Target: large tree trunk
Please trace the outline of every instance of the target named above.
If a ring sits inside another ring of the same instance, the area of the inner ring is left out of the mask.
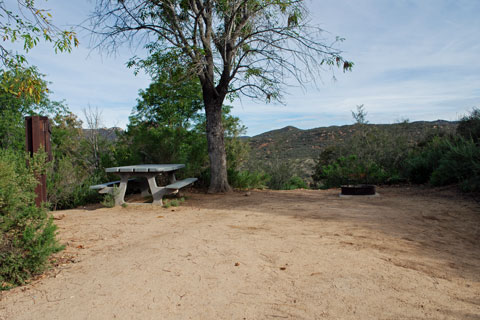
[[[204,95],[204,99],[206,115],[206,128],[208,148],[209,157],[210,161],[211,175],[210,185],[208,191],[209,193],[230,192],[231,188],[228,183],[227,174],[227,166],[224,137],[224,130],[222,122],[222,109],[223,99],[219,98],[215,99],[210,99]]]

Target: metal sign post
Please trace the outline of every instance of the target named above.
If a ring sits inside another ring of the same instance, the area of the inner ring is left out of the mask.
[[[43,149],[48,155],[47,162],[52,160],[50,137],[51,132],[48,118],[40,116],[30,116],[25,118],[26,142],[26,150],[31,156],[40,149]],[[37,195],[36,204],[39,208],[42,202],[47,202],[46,177],[43,173],[36,177],[40,181],[35,190]]]

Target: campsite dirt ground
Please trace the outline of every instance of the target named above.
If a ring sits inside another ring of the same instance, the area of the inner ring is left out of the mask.
[[[44,275],[26,285],[0,294],[0,319],[480,319],[480,208],[478,203],[447,190],[396,188],[379,189],[380,196],[371,198],[340,198],[337,190],[253,191],[249,194],[240,192],[224,195],[188,194],[188,200],[180,207],[169,209],[150,206],[130,205],[125,208],[91,208],[54,212],[60,238],[67,248],[58,254],[56,266]]]

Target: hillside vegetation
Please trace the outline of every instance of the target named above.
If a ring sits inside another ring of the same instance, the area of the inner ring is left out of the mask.
[[[428,122],[428,121],[405,122],[392,124],[376,124],[352,125],[321,127],[305,130],[290,126],[281,129],[269,131],[246,139],[247,139],[251,148],[249,163],[249,167],[254,167],[259,163],[263,163],[268,166],[275,162],[291,162],[302,177],[307,178],[313,173],[315,161],[320,155],[325,150],[329,147],[348,148],[354,138],[363,130],[374,131],[379,133],[379,135],[401,135],[407,139],[408,144],[413,145],[423,140],[428,135],[433,135],[440,132],[453,135],[459,123],[440,120]]]
[[[347,145],[360,128],[358,125],[346,125],[342,126],[337,126],[321,127],[304,130],[291,126],[276,130],[269,131],[249,138],[247,138],[251,147],[251,161],[263,160],[267,161],[272,158],[276,158],[290,160],[317,158],[322,151],[327,147],[334,145]],[[441,131],[449,133],[454,133],[459,122],[453,122],[441,120],[435,121],[421,121],[391,124],[366,124],[366,126],[380,130],[393,133],[400,131],[408,136],[412,143],[420,141],[428,134]]]

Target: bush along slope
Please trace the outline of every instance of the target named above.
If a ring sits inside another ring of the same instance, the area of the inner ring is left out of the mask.
[[[312,178],[317,187],[322,188],[338,187],[343,184],[359,184],[363,183],[386,184],[405,182],[435,186],[458,185],[463,192],[480,192],[480,113],[479,109],[474,109],[471,113],[460,120],[456,133],[447,133],[440,131],[434,131],[424,134],[425,138],[417,143],[413,143],[401,132],[383,132],[364,126],[351,140],[347,147],[330,147],[325,149],[318,158]]]
[[[25,157],[7,150],[0,150],[0,157],[0,291],[25,283],[31,277],[44,271],[48,264],[48,259],[51,254],[62,249],[56,239],[56,227],[53,223],[53,219],[45,207],[39,208],[35,206],[35,195],[34,190],[37,184],[34,172],[41,172],[40,164],[45,159],[44,155],[39,155],[30,161],[30,167],[26,166]]]

